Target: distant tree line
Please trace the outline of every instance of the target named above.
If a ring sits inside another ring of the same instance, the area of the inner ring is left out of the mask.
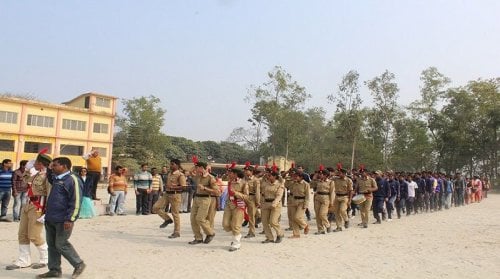
[[[236,127],[225,142],[193,141],[185,138],[168,136],[161,132],[164,122],[165,111],[160,106],[160,101],[156,96],[140,97],[122,101],[124,105],[123,115],[118,117],[117,124],[119,131],[115,134],[113,156],[114,163],[134,169],[143,161],[156,166],[163,166],[171,158],[190,159],[193,154],[204,160],[224,163],[233,161],[258,163],[260,157],[285,156],[313,171],[319,164],[334,166],[340,162],[346,168],[358,168],[361,163],[370,169],[411,171],[432,170],[450,173],[460,171],[470,174],[484,174],[494,178],[498,176],[498,168],[500,116],[500,78],[474,80],[458,87],[450,87],[450,79],[433,67],[421,71],[420,98],[405,107],[398,103],[399,88],[394,74],[386,70],[382,74],[364,82],[360,81],[357,71],[352,70],[345,74],[326,100],[324,107],[305,107],[306,101],[312,97],[288,72],[277,66],[268,75],[268,80],[261,85],[251,87],[244,98],[250,106],[248,127]],[[365,85],[373,99],[363,100],[360,95],[360,87]],[[327,117],[327,111],[333,112],[331,117]]]

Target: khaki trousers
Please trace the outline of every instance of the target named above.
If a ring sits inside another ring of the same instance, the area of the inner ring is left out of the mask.
[[[237,208],[233,206],[226,205],[224,209],[223,218],[222,222],[223,228],[226,232],[232,232],[233,236],[236,236],[241,234],[241,225],[243,221],[244,217],[244,213],[243,209]]]
[[[366,199],[367,200],[359,205],[360,209],[362,224],[368,225],[369,219],[369,212],[371,208],[373,199],[372,197],[367,197],[365,195]]]
[[[330,197],[327,195],[320,195],[316,194],[314,198],[314,207],[318,232],[322,232],[331,227],[327,216],[329,208],[330,202]]]
[[[277,236],[283,236],[284,234],[280,226],[279,219],[281,215],[281,208],[282,208],[281,204],[279,204],[274,208],[273,208],[269,205],[261,209],[262,218],[262,222],[264,230],[266,237],[266,239],[270,240],[274,240],[274,237],[271,229],[275,230]]]
[[[336,196],[334,200],[333,208],[335,215],[335,219],[337,228],[341,228],[348,219],[347,211],[348,205],[348,197],[346,196]]]
[[[212,199],[209,197],[195,197],[193,201],[193,205],[191,209],[190,220],[193,233],[196,240],[203,240],[203,236],[200,229],[201,228],[206,235],[213,235],[214,232],[208,219],[209,211],[211,205]]]
[[[247,206],[247,213],[249,217],[249,229],[248,234],[256,235],[255,234],[255,228],[256,220],[257,208],[254,195],[250,195],[248,201],[246,204]]]
[[[181,202],[181,194],[179,193],[177,194],[165,194],[154,204],[153,209],[153,213],[157,213],[163,220],[173,220],[174,224],[174,233],[180,234],[180,214],[179,214]],[[170,205],[171,209],[172,217],[164,210]]]
[[[36,209],[34,205],[28,203],[22,208],[21,212],[21,216],[18,233],[18,240],[21,245],[25,244],[29,245],[31,241],[35,246],[39,246],[45,244],[45,240],[42,234],[44,227],[42,223],[36,221],[41,215],[37,214]]]
[[[215,217],[217,210],[217,203],[218,197],[210,197],[210,204],[207,217],[208,221],[213,232],[214,229],[215,223]]]
[[[304,203],[305,202],[301,202],[293,205],[288,205],[288,208],[290,212],[291,218],[291,227],[293,230],[293,235],[300,235],[300,230],[304,229],[307,225],[307,224],[304,219],[305,214]]]

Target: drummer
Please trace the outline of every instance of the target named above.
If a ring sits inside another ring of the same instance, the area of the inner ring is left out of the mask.
[[[372,204],[373,198],[372,192],[376,191],[378,188],[375,180],[371,176],[370,178],[369,172],[365,169],[360,169],[361,176],[358,180],[358,193],[363,194],[366,200],[360,204],[360,211],[362,223],[358,224],[364,228],[368,228],[369,216],[369,212]]]
[[[336,228],[334,232],[342,231],[342,226],[344,225],[346,229],[349,227],[349,221],[347,213],[347,209],[351,202],[353,190],[353,184],[351,179],[346,176],[347,171],[341,167],[338,171],[338,175],[333,179],[335,187],[335,197],[333,205],[333,208],[335,216]]]

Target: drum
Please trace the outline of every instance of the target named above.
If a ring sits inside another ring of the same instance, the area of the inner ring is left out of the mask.
[[[366,199],[364,195],[365,194],[359,194],[355,196],[352,199],[352,201],[353,203],[358,205],[366,201]]]

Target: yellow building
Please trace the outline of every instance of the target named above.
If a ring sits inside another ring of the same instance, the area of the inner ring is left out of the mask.
[[[13,97],[0,96],[0,159],[11,159],[17,168],[20,161],[34,159],[40,150],[48,148],[48,155],[55,157],[64,156],[71,159],[74,169],[85,166],[85,160],[81,157],[92,149],[98,149],[102,158],[103,174],[107,174],[111,168],[111,159],[113,139],[113,131],[116,112],[116,97],[90,92],[79,96],[62,104],[55,104],[44,102]]]

